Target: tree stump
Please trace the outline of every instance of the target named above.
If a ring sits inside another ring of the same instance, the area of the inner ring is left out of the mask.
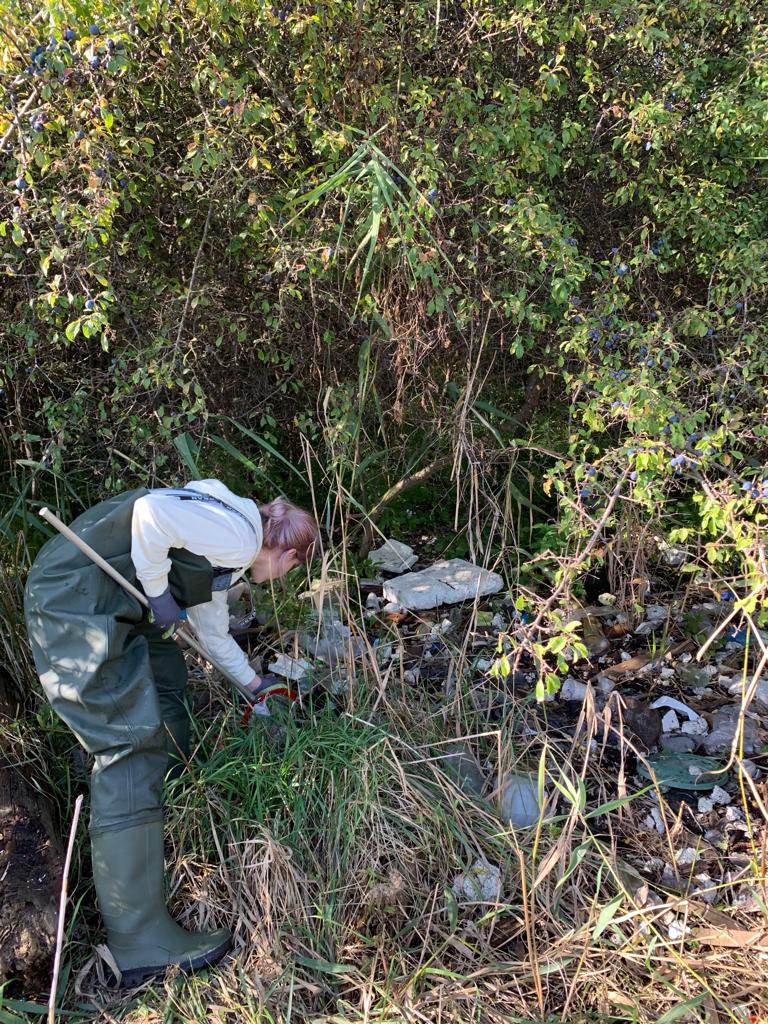
[[[21,766],[23,762],[21,744],[15,742],[15,731],[8,727],[22,714],[22,703],[10,676],[0,666],[0,983],[14,979],[33,989],[48,984],[55,945],[58,905],[63,865],[63,847],[54,824],[54,815],[49,801],[35,787],[28,769]]]

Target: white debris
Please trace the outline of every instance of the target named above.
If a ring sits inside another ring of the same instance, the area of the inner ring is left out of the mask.
[[[691,929],[678,920],[673,920],[668,926],[668,936],[671,941],[678,941],[691,932]]]
[[[383,593],[386,600],[395,602],[410,610],[426,610],[445,604],[454,604],[466,600],[472,600],[503,590],[504,583],[501,576],[461,559],[441,560],[428,568],[416,573],[408,573],[391,580],[384,585]]]
[[[583,701],[587,693],[587,686],[583,683],[568,675],[563,682],[560,691],[561,699],[568,701]]]
[[[663,715],[661,724],[663,733],[671,733],[679,731],[680,727],[680,722],[674,710],[670,709]]]
[[[383,570],[394,573],[402,573],[407,571],[418,561],[418,557],[409,546],[396,540],[389,539],[379,548],[369,553],[369,560]]]
[[[366,598],[365,607],[370,610],[377,611],[381,608],[381,601],[377,594],[370,592]]]
[[[268,665],[268,671],[294,681],[298,681],[304,678],[308,673],[312,667],[310,663],[301,658],[296,659],[280,653],[273,662]]]
[[[688,847],[680,850],[675,851],[675,861],[678,866],[688,866],[693,864],[696,862],[700,855],[699,851],[692,847]]]
[[[466,873],[457,875],[453,880],[452,889],[457,898],[464,899],[474,902],[497,902],[501,894],[502,878],[499,867],[487,863],[478,858]]]
[[[692,709],[681,701],[669,696],[662,696],[655,701],[649,706],[653,709],[657,709],[663,707],[674,709],[682,714],[691,721],[697,720],[700,716]]]
[[[623,662],[628,661],[632,659],[633,655],[632,655],[625,651],[620,651],[620,660]]]
[[[712,791],[711,798],[714,804],[724,806],[730,804],[732,799],[730,794],[721,787],[716,785]]]
[[[647,828],[656,830],[659,834],[664,835],[666,830],[664,824],[664,822],[659,809],[658,806],[652,805],[650,811],[643,821],[643,823]]]

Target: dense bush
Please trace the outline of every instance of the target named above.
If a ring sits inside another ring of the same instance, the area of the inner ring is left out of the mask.
[[[3,437],[8,459],[2,490],[12,500],[4,529],[12,537],[28,499],[77,504],[145,479],[171,482],[192,467],[303,494],[297,466],[311,450],[316,484],[343,483],[353,516],[372,506],[394,480],[456,451],[460,494],[479,510],[533,503],[565,536],[582,537],[615,487],[656,522],[718,542],[708,553],[734,573],[760,561],[757,533],[766,511],[765,348],[768,216],[765,189],[768,65],[766,15],[761,3],[690,0],[674,5],[636,2],[370,5],[346,0],[273,6],[244,2],[140,3],[10,5],[3,16],[0,83]]]

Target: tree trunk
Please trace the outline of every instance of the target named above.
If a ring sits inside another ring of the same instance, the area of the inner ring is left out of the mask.
[[[9,727],[22,713],[21,703],[11,678],[0,666],[0,983],[14,979],[36,989],[48,981],[55,944],[58,904],[63,866],[63,851],[50,804],[34,786],[29,772],[21,766],[23,762],[21,743],[14,743],[16,732]]]

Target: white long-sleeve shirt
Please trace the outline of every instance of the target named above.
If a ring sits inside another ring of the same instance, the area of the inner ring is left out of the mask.
[[[168,553],[170,548],[181,548],[205,557],[214,565],[233,569],[229,586],[242,577],[262,546],[263,538],[260,513],[255,502],[239,497],[218,480],[200,480],[186,484],[185,489],[211,495],[230,505],[234,512],[215,502],[184,500],[168,495],[150,493],[138,499],[133,508],[131,555],[138,578],[147,596],[156,597],[166,591],[171,563]],[[229,633],[229,611],[226,590],[214,591],[210,602],[187,609],[188,621],[204,647],[217,662],[243,683],[250,683],[254,674],[245,654]]]

